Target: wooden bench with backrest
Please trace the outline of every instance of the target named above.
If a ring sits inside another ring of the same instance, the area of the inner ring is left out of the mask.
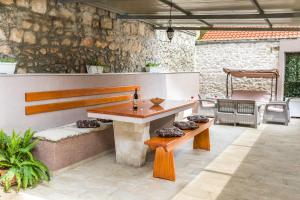
[[[210,149],[210,134],[209,129],[213,123],[213,119],[209,119],[209,122],[205,123],[199,123],[199,128],[192,130],[184,130],[184,136],[178,137],[165,138],[159,137],[154,137],[144,142],[150,149],[155,150],[155,156],[153,168],[153,176],[157,178],[167,179],[168,180],[175,181],[176,177],[175,173],[174,156],[174,150],[182,144],[188,141],[193,137],[193,149],[203,149],[209,151]]]
[[[92,128],[84,129],[77,128],[76,123],[69,124],[64,124],[63,126],[48,128],[38,132],[34,136],[41,138],[41,142],[37,147],[35,151],[36,156],[47,164],[51,170],[57,170],[95,155],[106,150],[114,146],[113,134],[108,134],[113,132],[111,124],[101,124],[101,128]],[[86,112],[85,107],[98,106],[105,104],[124,102],[131,100],[133,92],[137,89],[140,90],[140,86],[132,85],[131,86],[92,88],[73,89],[65,90],[47,91],[29,92],[25,93],[25,100],[27,104],[25,108],[25,114],[28,116],[52,112],[66,111],[66,110],[82,108],[83,116]],[[62,118],[62,122],[67,120]]]

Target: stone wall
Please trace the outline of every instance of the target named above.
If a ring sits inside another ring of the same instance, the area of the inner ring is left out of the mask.
[[[235,69],[270,69],[278,67],[278,61],[279,53],[278,49],[279,45],[279,41],[247,41],[237,42],[231,41],[233,42],[221,42],[217,43],[207,42],[206,43],[198,42],[196,46],[195,61],[195,70],[200,72],[200,92],[202,96],[213,97],[215,96],[220,97],[225,97],[226,89],[226,75],[223,71],[223,67]],[[246,78],[240,79],[233,78],[234,85],[234,89],[247,90],[270,91],[271,85],[271,81],[266,79],[250,79]]]
[[[10,54],[16,57],[18,61],[17,70],[18,73],[42,73],[46,72],[55,73],[72,73],[85,72],[85,65],[91,61],[99,58],[101,63],[111,66],[111,71],[115,72],[140,71],[146,60],[152,59],[154,52],[152,43],[155,43],[155,33],[152,26],[138,21],[121,21],[116,19],[116,15],[110,12],[83,4],[75,3],[62,4],[55,0],[0,0],[0,53],[2,57]]]
[[[181,32],[175,30],[174,39],[170,43],[166,35],[166,31],[156,31],[156,35],[158,46],[156,49],[157,59],[161,65],[162,71],[173,72],[190,72],[195,70],[194,65],[195,45],[195,36]]]
[[[17,58],[17,73],[77,73],[86,71],[85,65],[98,58],[100,62],[111,67],[109,71],[114,72],[128,72],[141,71],[146,62],[153,61],[159,62],[166,68],[162,71],[192,71],[193,67],[193,54],[190,48],[194,43],[194,37],[180,33],[180,37],[170,46],[161,39],[166,32],[159,32],[156,35],[152,25],[137,21],[128,21],[116,19],[116,14],[102,9],[78,3],[69,3],[63,4],[56,0],[0,0],[0,58],[8,56]],[[186,39],[190,37],[193,39],[189,45]],[[181,55],[184,59],[180,59]]]

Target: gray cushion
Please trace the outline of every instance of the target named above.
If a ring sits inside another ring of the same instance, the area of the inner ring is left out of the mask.
[[[77,128],[96,128],[100,127],[100,123],[96,120],[79,120],[76,122]]]
[[[192,121],[184,121],[180,122],[174,122],[173,125],[178,128],[182,130],[193,130],[199,128],[199,125],[196,123]]]
[[[192,115],[194,116],[189,116],[186,118],[190,121],[192,121],[196,123],[205,123],[209,121],[208,117],[201,115]]]
[[[179,137],[184,135],[184,132],[178,128],[176,127],[172,127],[168,128],[162,128],[155,131],[156,134],[161,137]]]

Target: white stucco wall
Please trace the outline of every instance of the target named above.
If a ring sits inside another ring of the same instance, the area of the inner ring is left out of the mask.
[[[93,98],[94,97],[67,98],[69,99],[43,101],[26,103],[24,97],[26,92],[48,91],[84,88],[107,87],[114,87],[130,85],[138,85],[142,87],[139,93],[143,99],[147,99],[157,97],[168,99],[185,100],[197,95],[199,89],[198,85],[192,83],[199,82],[199,77],[198,73],[123,73],[121,74],[115,73],[113,74],[92,75],[78,74],[69,75],[67,74],[50,74],[4,75],[0,75],[0,89],[2,96],[0,99],[0,108],[1,112],[0,119],[0,128],[9,133],[13,130],[19,131],[23,131],[29,128],[38,131],[44,129],[51,128],[74,122],[78,120],[87,118],[86,110],[92,107],[86,107],[32,115],[25,115],[25,106],[32,105],[49,103],[53,102],[68,101]],[[184,84],[173,84],[178,82],[185,79]],[[111,96],[106,94],[98,97]],[[122,95],[120,93],[113,96]]]

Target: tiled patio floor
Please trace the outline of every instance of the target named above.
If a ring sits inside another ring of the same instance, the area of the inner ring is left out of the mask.
[[[293,120],[289,127],[277,125],[267,125],[261,130],[253,130],[244,132],[241,136],[212,162],[189,184],[179,193],[178,193],[174,199],[179,200],[183,199],[186,200],[245,200],[300,200],[300,147],[299,143],[300,139],[300,120]]]
[[[67,171],[61,173],[53,178],[49,185],[42,185],[32,190],[28,190],[25,194],[49,200],[75,200],[80,199],[84,200],[115,199],[127,199],[132,200],[155,199],[159,200],[170,199],[192,180],[213,160],[229,145],[241,134],[248,128],[237,128],[230,126],[216,126],[211,129],[212,149],[210,152],[199,150],[192,150],[192,141],[184,145],[175,152],[175,160],[177,179],[175,183],[173,182],[152,178],[153,153],[149,155],[146,165],[141,168],[135,168],[119,165],[115,163],[115,158],[114,153],[111,153]]]
[[[158,199],[162,200],[173,199],[194,200],[199,199],[208,200],[225,200],[262,199],[279,200],[300,199],[300,144],[300,120],[293,120],[290,126],[272,125],[261,125],[258,130],[249,128],[226,126],[213,126],[212,131],[212,152],[192,150],[192,144],[188,143],[175,152],[175,158],[177,177],[176,183],[152,178],[152,165],[153,155],[149,156],[146,165],[141,168],[132,168],[115,164],[113,152],[56,175],[49,185],[44,184],[32,190],[19,193],[17,200],[72,200],[127,199],[131,200],[138,199]]]

